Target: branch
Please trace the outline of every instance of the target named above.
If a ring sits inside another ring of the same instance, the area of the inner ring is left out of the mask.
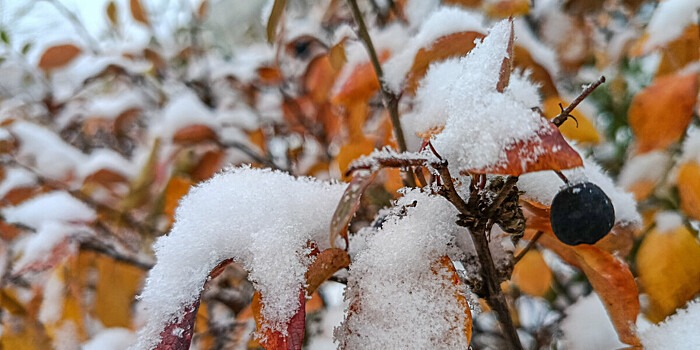
[[[367,48],[369,56],[379,82],[383,104],[388,111],[391,119],[394,132],[397,142],[399,151],[404,152],[407,150],[406,143],[402,127],[400,122],[398,109],[399,97],[390,90],[388,86],[384,83],[384,77],[382,68],[376,51],[359,8],[356,0],[346,0],[351,8],[355,21],[358,26],[358,35]],[[414,178],[405,172],[404,181],[408,186],[415,186]]]
[[[80,249],[82,250],[91,251],[110,257],[114,260],[132,265],[145,271],[149,270],[155,265],[151,262],[145,261],[136,256],[122,252],[115,247],[97,239],[80,240]]]
[[[553,118],[551,122],[558,127],[560,126],[570,117],[575,120],[570,114],[578,105],[600,85],[605,82],[605,77],[601,76],[597,81],[593,83],[588,85],[581,93],[581,94],[572,101],[571,104],[564,109],[561,110],[560,114]]]
[[[533,238],[531,239],[523,250],[519,252],[517,256],[514,257],[514,265],[518,263],[525,255],[536,243],[541,236],[542,236],[544,232],[540,230],[541,231],[537,231]]]

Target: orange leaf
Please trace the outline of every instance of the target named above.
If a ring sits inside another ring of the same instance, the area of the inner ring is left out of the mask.
[[[526,48],[516,45],[514,48],[514,67],[524,70],[528,70],[530,73],[529,78],[536,82],[540,83],[540,93],[542,93],[544,97],[548,97],[558,95],[558,92],[553,80],[548,70],[534,59]]]
[[[186,143],[184,144],[196,143],[204,141],[214,141],[218,140],[218,136],[215,131],[208,126],[204,125],[191,125],[182,128],[177,131],[173,136],[173,141],[177,143]]]
[[[349,267],[350,262],[350,258],[348,254],[345,250],[337,248],[329,248],[318,254],[315,259],[310,265],[306,273],[306,290],[309,295],[313,294],[320,285],[340,269]]]
[[[347,171],[349,166],[353,161],[362,156],[368,155],[374,151],[375,147],[375,141],[368,139],[361,139],[354,142],[351,142],[341,147],[337,156],[336,159],[341,174],[343,174]]]
[[[359,208],[361,197],[375,176],[376,172],[359,172],[356,173],[343,194],[332,218],[330,230],[330,243],[331,247],[335,247],[335,243],[338,237],[342,237],[346,244],[346,251],[349,245],[347,234],[348,225]]]
[[[138,22],[139,22],[147,26],[151,26],[150,25],[148,18],[140,1],[141,0],[130,0],[130,9],[132,17]]]
[[[421,80],[425,75],[430,64],[444,60],[453,57],[458,57],[466,55],[475,45],[475,40],[484,38],[484,34],[472,31],[468,31],[449,34],[443,36],[434,41],[430,46],[422,48],[418,51],[415,57],[411,68],[408,73],[405,91],[410,94],[414,94],[418,87]]]
[[[501,0],[497,1],[487,1],[484,5],[484,10],[488,16],[498,18],[508,18],[506,17],[525,15],[529,12],[530,4],[530,0]]]
[[[315,103],[320,103],[327,101],[330,91],[331,91],[338,73],[338,71],[333,66],[332,61],[328,55],[320,55],[312,60],[308,65],[307,71],[304,76],[304,85],[306,90]]]
[[[517,285],[520,290],[527,294],[534,296],[542,297],[551,289],[552,275],[552,271],[544,260],[540,252],[536,250],[529,250],[514,267],[511,279],[513,283]]]
[[[697,73],[683,75],[677,74],[663,76],[654,80],[652,84],[637,94],[632,101],[628,113],[629,124],[638,142],[638,152],[643,153],[657,149],[662,149],[679,140],[684,133],[693,116],[693,111],[697,100],[698,86]]]
[[[209,11],[209,4],[208,0],[203,0],[200,4],[197,11],[197,17],[200,21],[204,19],[208,13]]]
[[[261,313],[264,303],[260,292],[256,291],[253,296],[251,307],[255,321],[260,343],[266,350],[301,350],[305,331],[305,312],[306,294],[304,288],[299,291],[299,298],[300,306],[295,315],[287,323],[286,335],[279,331],[272,330],[271,328],[265,326],[265,321],[262,317]]]
[[[167,216],[169,223],[173,224],[175,217],[175,211],[181,198],[188,193],[192,183],[189,179],[179,176],[173,176],[170,180],[165,190],[165,195],[163,213]]]
[[[580,269],[585,275],[602,300],[621,341],[630,345],[640,345],[635,332],[635,324],[640,307],[638,296],[638,290],[634,278],[627,265],[612,254],[595,246],[588,245],[568,246],[559,241],[551,231],[546,231],[540,238],[538,242],[543,246],[553,251],[568,263]],[[534,230],[527,230],[524,239],[532,239]]]
[[[688,162],[681,165],[678,171],[678,177],[677,184],[681,207],[685,214],[696,220],[700,220],[700,164],[693,162]]]
[[[655,229],[644,238],[637,254],[637,264],[638,276],[641,288],[649,296],[649,308],[645,313],[652,322],[660,322],[700,292],[700,264],[698,260],[700,256],[700,244],[695,236],[681,223],[678,227],[664,230]]]
[[[47,71],[62,67],[68,64],[81,54],[82,50],[78,47],[72,44],[64,44],[50,47],[42,54],[38,66],[41,70]]]
[[[132,320],[132,303],[139,291],[144,277],[144,271],[132,265],[117,261],[104,255],[95,255],[95,260],[94,264],[98,274],[98,279],[95,289],[94,313],[105,327],[130,327]]]
[[[193,182],[198,182],[206,180],[213,176],[216,172],[220,170],[223,161],[226,155],[225,151],[217,149],[217,150],[208,151],[202,156],[199,162],[191,172],[190,174]]]
[[[341,87],[338,93],[332,99],[332,103],[346,106],[350,106],[351,104],[369,100],[379,89],[379,82],[371,62],[366,62],[356,66],[350,75]],[[379,53],[378,58],[380,62],[386,61],[390,57],[390,52],[385,50]]]
[[[107,4],[106,11],[107,17],[112,27],[113,26],[117,26],[118,24],[118,18],[117,7],[116,3],[112,0]]]
[[[471,343],[473,327],[473,321],[470,307],[465,295],[459,292],[455,292],[454,296],[457,302],[462,308],[465,315],[464,326],[464,334],[467,339],[467,344]],[[442,256],[438,262],[439,264],[439,269],[447,272],[447,277],[453,285],[460,287],[456,290],[463,290],[461,280],[451,260],[448,256]]]
[[[519,141],[509,146],[506,150],[506,162],[501,164],[483,169],[472,169],[467,172],[478,174],[481,173],[508,175],[518,176],[525,173],[546,170],[553,170],[558,171],[583,166],[583,162],[580,156],[565,140],[555,125],[547,122],[547,126],[537,132],[538,137],[524,141]]]
[[[690,63],[697,62],[700,57],[700,39],[699,26],[695,24],[686,28],[682,35],[671,42],[666,44],[665,47],[660,49],[662,57],[656,72],[657,77],[675,72],[684,67]]]

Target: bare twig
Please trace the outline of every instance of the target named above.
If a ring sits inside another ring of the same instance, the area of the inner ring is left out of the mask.
[[[358,35],[365,45],[370,56],[370,60],[372,64],[379,82],[383,104],[388,111],[390,116],[399,151],[404,152],[407,150],[406,143],[402,127],[400,122],[398,109],[399,97],[391,91],[389,87],[385,84],[383,72],[379,59],[356,0],[347,0],[353,14],[354,19],[358,26]],[[415,186],[415,181],[411,174],[404,172],[404,181],[407,186]]]
[[[541,231],[537,231],[533,237],[528,243],[524,249],[518,253],[518,255],[514,257],[514,265],[518,263],[525,255],[534,246],[538,240],[543,234],[544,232],[540,230]]]
[[[569,118],[575,119],[570,114],[576,107],[600,85],[605,82],[605,77],[601,76],[597,81],[587,86],[581,93],[581,94],[572,101],[570,105],[563,109],[562,109],[561,113],[554,118],[550,121],[558,127],[560,126]]]
[[[136,256],[122,252],[114,246],[96,239],[80,240],[80,249],[82,250],[91,251],[108,256],[117,261],[129,264],[145,271],[150,270],[153,266],[153,262],[145,261]]]

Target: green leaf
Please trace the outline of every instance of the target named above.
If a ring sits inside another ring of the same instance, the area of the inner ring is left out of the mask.
[[[0,30],[0,40],[2,40],[5,44],[9,45],[10,43],[10,41],[8,33],[4,30]]]

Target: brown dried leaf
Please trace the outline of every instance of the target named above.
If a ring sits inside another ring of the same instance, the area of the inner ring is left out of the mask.
[[[540,88],[539,90],[545,98],[553,96],[558,96],[558,91],[549,71],[542,65],[534,59],[527,49],[521,46],[515,45],[514,50],[514,61],[513,66],[522,70],[526,70],[530,72],[529,78],[534,81],[540,83]]]
[[[42,54],[38,66],[41,70],[47,71],[62,67],[70,63],[82,53],[82,49],[72,44],[63,44],[50,47]]]
[[[663,149],[678,141],[684,133],[692,118],[698,92],[698,80],[697,73],[683,74],[672,74],[657,78],[647,87],[636,95],[632,101],[628,113],[628,119],[632,130],[637,140],[637,149],[639,153],[643,153],[658,149]]]
[[[141,0],[130,0],[130,9],[132,17],[138,22],[142,23],[143,25],[150,26],[150,23],[148,18],[140,1]]]
[[[110,0],[106,8],[106,14],[111,26],[115,27],[119,25],[118,18],[118,11],[116,3],[112,0]]]
[[[286,0],[274,0],[270,15],[267,22],[266,32],[267,34],[267,39],[269,43],[273,43],[275,40],[277,29],[279,23],[285,8],[286,4]]]
[[[331,247],[335,247],[335,243],[338,237],[342,237],[346,245],[345,249],[349,248],[349,243],[347,233],[348,226],[350,222],[359,208],[361,197],[375,176],[376,172],[364,172],[357,172],[349,184],[340,200],[339,204],[333,215],[330,228],[330,243]]]
[[[503,93],[509,84],[512,69],[513,65],[513,57],[514,35],[514,29],[512,17],[509,19],[510,25],[510,30],[507,48],[506,49],[506,54],[502,62],[500,69],[499,76],[499,80],[497,83],[496,90],[501,93]]]
[[[197,18],[200,22],[201,21],[206,17],[209,11],[209,4],[208,0],[202,0],[202,1],[199,6],[197,12]]]
[[[218,136],[215,131],[208,126],[204,125],[191,125],[182,128],[177,131],[173,136],[173,142],[177,143],[181,143],[188,144],[197,143],[205,141],[218,141]]]
[[[167,218],[169,223],[172,224],[175,219],[175,211],[181,198],[188,193],[192,183],[190,179],[177,175],[172,177],[165,188],[163,213]]]

